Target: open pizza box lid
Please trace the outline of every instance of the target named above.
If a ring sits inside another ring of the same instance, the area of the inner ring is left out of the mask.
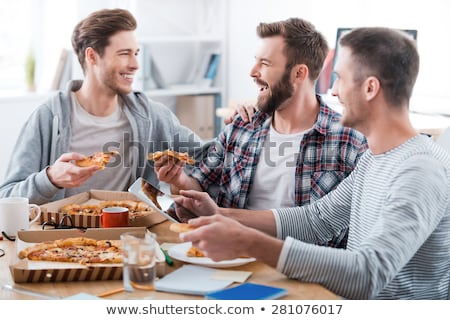
[[[63,214],[59,213],[59,209],[64,206],[70,204],[79,204],[94,203],[106,200],[112,200],[119,201],[124,200],[143,201],[131,193],[123,191],[113,191],[92,189],[90,191],[77,194],[67,198],[45,204],[40,206],[42,212],[39,220],[41,224],[48,221],[59,222],[63,216]],[[162,216],[157,212],[155,211],[143,216],[138,216],[134,218],[130,218],[130,227],[137,227],[142,226],[149,227],[167,220],[164,216]],[[72,215],[72,221],[75,227],[92,228],[101,228],[100,215],[77,215]]]
[[[124,232],[146,230],[146,227],[131,227],[127,228],[95,228],[82,231],[78,229],[19,231],[16,241],[16,257],[10,266],[10,270],[12,275],[13,280],[18,283],[73,281],[112,280],[117,280],[122,279],[122,264],[117,264],[109,265],[105,264],[97,265],[83,265],[76,263],[68,263],[37,261],[20,260],[18,257],[18,252],[23,249],[32,244],[41,242],[74,237],[87,237],[99,240],[116,240],[120,239],[120,235]]]

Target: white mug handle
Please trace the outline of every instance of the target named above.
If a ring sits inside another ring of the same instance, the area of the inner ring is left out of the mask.
[[[41,210],[39,206],[35,204],[29,204],[29,208],[31,209],[32,208],[36,209],[37,213],[35,218],[29,222],[29,224],[30,226],[38,220],[41,214]]]

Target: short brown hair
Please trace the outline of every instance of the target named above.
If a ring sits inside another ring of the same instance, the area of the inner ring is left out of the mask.
[[[353,60],[356,65],[353,77],[355,81],[362,81],[369,76],[374,76],[379,80],[384,93],[385,98],[391,105],[398,105],[408,101],[412,94],[413,88],[419,72],[419,56],[415,42],[412,38],[402,31],[388,28],[378,27],[367,28],[356,28],[341,38],[340,43],[343,47],[348,47],[351,51]]]
[[[257,35],[262,38],[280,35],[284,38],[285,44],[284,53],[287,59],[286,69],[290,69],[297,64],[305,64],[309,70],[309,76],[311,80],[315,81],[318,77],[323,67],[323,64],[329,50],[327,42],[325,38],[321,33],[317,31],[313,24],[305,20],[298,18],[291,18],[286,20],[272,23],[260,23],[257,28]]]
[[[84,71],[85,55],[86,48],[91,47],[101,56],[104,54],[104,50],[109,44],[109,38],[120,31],[132,31],[137,28],[137,24],[136,20],[130,12],[124,9],[104,9],[94,12],[78,23],[74,29],[72,36],[72,46],[77,56],[81,66]]]

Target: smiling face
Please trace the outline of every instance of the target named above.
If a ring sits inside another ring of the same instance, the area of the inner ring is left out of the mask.
[[[261,39],[261,45],[255,57],[256,61],[254,66],[251,71],[250,75],[258,86],[259,92],[257,102],[258,109],[264,112],[271,113],[280,108],[286,100],[292,96],[293,87],[290,81],[290,70],[285,70],[287,60],[283,52],[285,44],[282,36],[274,36]]]
[[[336,80],[333,84],[332,91],[332,95],[337,96],[341,104],[344,108],[341,122],[343,126],[351,127],[363,131],[367,124],[369,117],[369,110],[363,94],[363,80],[355,81],[355,75],[360,71],[355,69],[359,68],[358,64],[354,62],[350,48],[346,47],[341,48],[335,67]]]
[[[138,55],[139,50],[135,36],[134,31],[121,31],[110,37],[109,44],[105,49],[102,57],[98,56],[92,69],[96,80],[99,86],[116,94],[129,94],[132,90],[132,85],[135,73],[138,68],[137,53]]]

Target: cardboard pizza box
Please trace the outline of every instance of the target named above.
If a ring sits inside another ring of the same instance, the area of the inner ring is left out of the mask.
[[[105,200],[114,200],[118,201],[123,200],[128,200],[141,201],[133,193],[122,191],[116,191],[98,190],[94,189],[87,192],[80,193],[67,198],[45,204],[40,206],[41,210],[40,223],[42,224],[48,221],[59,223],[63,217],[63,214],[59,212],[59,209],[65,205],[72,204],[82,204],[99,202]],[[155,211],[143,216],[138,216],[130,219],[129,227],[138,227],[143,226],[148,227],[162,222],[166,220],[166,218]],[[79,215],[72,215],[71,218],[74,227],[91,228],[101,228],[100,215]],[[66,219],[64,225],[70,225],[70,221]]]
[[[146,227],[130,227],[128,228],[94,228],[83,231],[78,229],[19,231],[16,241],[16,252],[15,257],[10,265],[10,269],[13,280],[17,283],[31,283],[54,282],[79,281],[118,280],[122,279],[122,264],[117,264],[109,265],[105,264],[97,265],[84,265],[76,263],[65,263],[38,261],[29,261],[25,259],[22,260],[18,258],[18,252],[23,249],[32,244],[52,240],[83,236],[100,240],[116,240],[120,239],[120,235],[125,232],[134,231],[146,230]],[[157,264],[157,275],[160,276],[165,272],[163,261]]]

